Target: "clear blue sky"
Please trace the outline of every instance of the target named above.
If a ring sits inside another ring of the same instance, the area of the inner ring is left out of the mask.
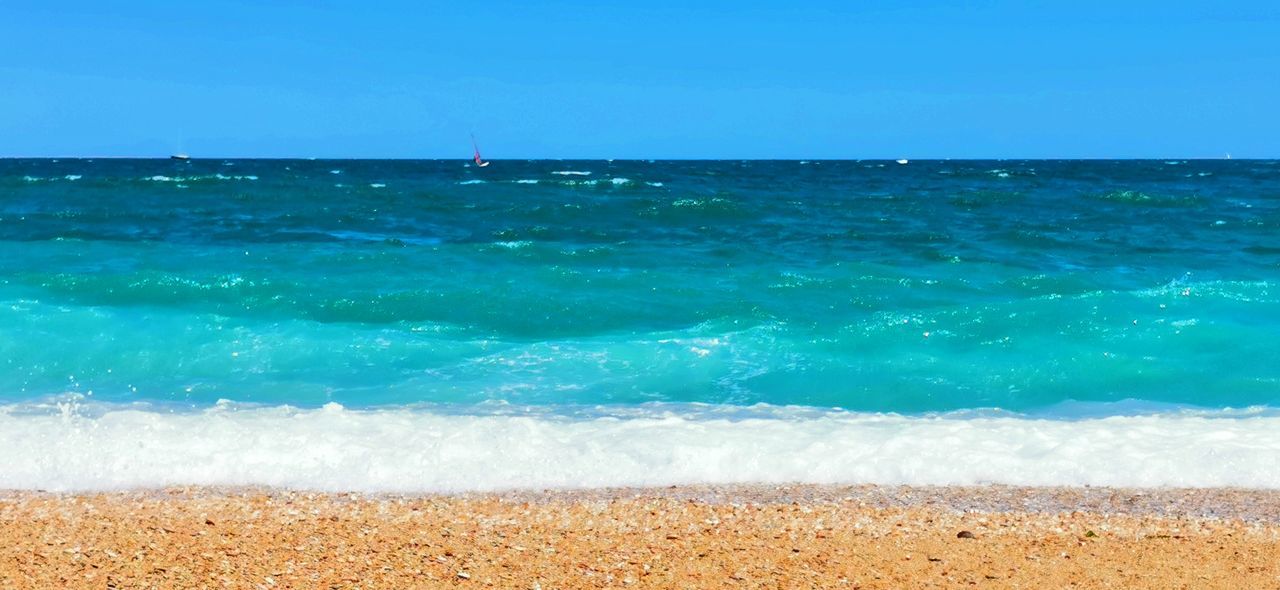
[[[593,2],[508,0],[347,2],[334,0],[113,2],[0,0],[0,156],[111,155],[163,156],[180,150],[196,156],[329,157],[468,157],[472,130],[489,158],[1180,157],[1280,157],[1280,2],[1053,2],[671,1]]]

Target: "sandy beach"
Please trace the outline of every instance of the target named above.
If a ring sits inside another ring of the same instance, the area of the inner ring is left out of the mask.
[[[804,486],[691,487],[537,492],[447,496],[381,496],[307,493],[276,490],[192,488],[92,494],[0,493],[0,588],[434,588],[438,587],[555,588],[1098,588],[1280,588],[1280,492],[1241,490],[1142,490],[1085,488]]]

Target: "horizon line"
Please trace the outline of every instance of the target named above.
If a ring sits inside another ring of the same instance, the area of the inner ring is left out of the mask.
[[[914,162],[969,161],[1138,161],[1183,160],[1187,161],[1280,160],[1280,156],[1264,157],[1237,157],[1229,155],[1223,156],[1136,156],[1120,157],[1090,156],[1082,157],[925,157],[913,158],[891,157],[782,157],[778,158],[764,157],[585,157],[484,158],[493,162],[530,161],[634,161],[638,162],[657,161],[688,161],[692,162],[745,161],[838,162],[876,161],[895,162],[902,160]],[[291,156],[226,156],[222,155],[194,156],[176,153],[185,157],[145,155],[54,155],[18,156],[0,155],[0,160],[95,160],[163,160],[186,161],[211,160],[342,161],[471,161],[471,157],[351,157],[347,156],[329,157]]]

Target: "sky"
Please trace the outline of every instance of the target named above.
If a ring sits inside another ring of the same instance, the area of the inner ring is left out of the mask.
[[[1097,158],[1280,157],[1280,2],[942,1],[566,1],[275,1],[134,2],[0,0],[0,156],[163,156],[178,152],[213,157],[469,158],[473,132],[487,158]]]

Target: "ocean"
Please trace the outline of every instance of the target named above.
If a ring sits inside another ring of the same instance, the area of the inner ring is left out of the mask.
[[[483,169],[461,161],[0,159],[0,489],[92,490],[182,485],[269,485],[303,489],[407,492],[759,482],[1280,487],[1280,160],[1062,161],[498,161]]]

